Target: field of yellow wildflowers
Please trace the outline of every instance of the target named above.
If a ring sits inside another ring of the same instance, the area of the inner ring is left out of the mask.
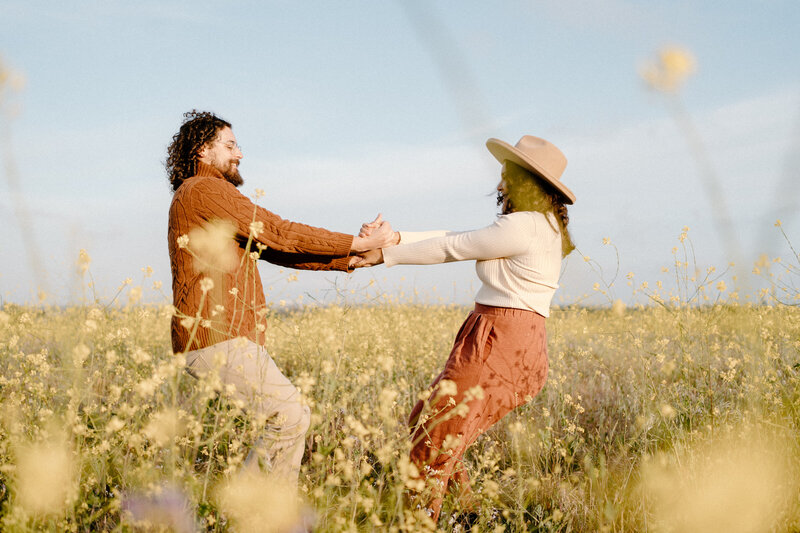
[[[467,309],[459,306],[414,304],[388,300],[372,306],[340,304],[291,308],[276,305],[271,312],[266,344],[283,371],[302,390],[313,414],[300,483],[304,501],[297,503],[271,479],[236,475],[254,437],[253,423],[237,405],[220,401],[212,383],[198,382],[185,373],[183,358],[172,354],[168,335],[171,307],[137,304],[141,289],[132,290],[128,304],[88,304],[65,308],[6,304],[0,313],[0,523],[3,531],[290,531],[301,521],[315,523],[315,531],[425,531],[435,527],[404,506],[404,495],[411,480],[405,419],[415,401],[441,367]],[[652,293],[654,305],[627,307],[619,303],[609,308],[561,307],[548,320],[550,375],[542,393],[482,436],[466,455],[480,508],[479,531],[798,531],[800,520],[800,307],[772,302],[749,305],[728,296],[723,303],[690,302],[678,291],[678,299]],[[459,511],[456,501],[447,500],[438,527],[446,531],[459,530],[450,518]]]

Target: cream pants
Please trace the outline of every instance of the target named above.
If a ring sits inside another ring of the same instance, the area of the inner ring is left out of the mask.
[[[253,418],[266,422],[261,436],[255,444],[245,461],[246,468],[258,468],[260,464],[271,474],[281,478],[292,487],[296,487],[301,462],[304,451],[305,436],[310,424],[310,409],[300,402],[300,393],[282,373],[266,350],[248,339],[240,337],[186,353],[187,369],[190,374],[199,379],[206,379],[212,371],[218,376],[222,391],[228,399],[244,401],[244,408]]]

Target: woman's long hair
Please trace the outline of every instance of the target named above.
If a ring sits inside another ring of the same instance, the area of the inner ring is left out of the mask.
[[[196,162],[199,151],[208,143],[212,142],[216,137],[219,131],[225,127],[231,127],[230,123],[209,112],[204,112],[193,110],[184,114],[184,121],[179,130],[173,137],[172,142],[168,148],[168,156],[165,163],[169,181],[173,192],[177,190],[184,181],[196,174]]]
[[[562,196],[535,174],[520,166],[510,161],[505,160],[506,170],[503,178],[505,182],[506,194],[498,192],[497,199],[499,207],[504,205],[503,214],[521,211],[536,211],[546,215],[552,212],[559,227],[553,227],[551,217],[546,217],[552,228],[559,231],[562,239],[562,257],[566,257],[575,247],[568,229],[569,219],[567,208]]]

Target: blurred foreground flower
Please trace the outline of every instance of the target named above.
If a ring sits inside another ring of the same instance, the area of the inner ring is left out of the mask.
[[[134,305],[141,299],[142,293],[142,286],[137,286],[133,287],[129,290],[129,305]]]
[[[66,439],[53,439],[48,442],[36,443],[27,446],[19,452],[17,457],[15,502],[29,514],[35,516],[50,515],[63,512],[74,500],[77,493],[76,471],[72,453]]]
[[[80,249],[79,253],[79,257],[77,263],[78,268],[80,275],[88,271],[90,263],[91,263],[91,259],[89,255],[85,249]]]
[[[642,470],[643,488],[653,512],[658,531],[694,531],[710,533],[752,533],[774,531],[776,526],[786,519],[798,490],[797,463],[799,458],[785,443],[791,439],[768,436],[754,428],[730,432],[737,437],[721,439],[677,453],[663,454],[647,460]]]
[[[157,446],[162,447],[168,446],[177,437],[181,436],[186,431],[186,421],[182,413],[172,409],[167,409],[153,415],[148,423],[143,430],[143,434],[149,439],[153,441]]]
[[[153,494],[147,495],[139,493],[134,493],[123,496],[122,509],[128,512],[132,521],[138,526],[153,528],[158,531],[167,530],[176,533],[193,533],[199,530],[194,518],[194,511],[186,496],[178,489],[171,487],[157,487]]]
[[[10,91],[17,92],[21,92],[25,85],[25,78],[23,74],[14,70],[5,62],[0,55],[0,95],[7,87]]]
[[[237,245],[234,239],[235,233],[235,228],[231,222],[220,220],[214,220],[191,230],[188,236],[188,247],[195,256],[197,261],[195,268],[203,273],[224,272],[231,272],[238,264]]]
[[[297,533],[310,531],[313,520],[311,512],[300,505],[295,489],[280,479],[263,473],[248,470],[240,473],[219,488],[216,496],[220,510],[230,519],[236,531],[259,533]]]
[[[690,75],[696,71],[696,62],[694,56],[686,49],[675,46],[661,48],[656,59],[647,63],[640,68],[640,75],[651,88],[666,92],[674,92],[678,90]]]

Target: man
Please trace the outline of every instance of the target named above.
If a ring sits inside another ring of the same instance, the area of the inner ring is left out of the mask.
[[[256,205],[236,189],[244,183],[238,168],[243,155],[229,123],[210,113],[193,110],[185,114],[183,123],[168,149],[166,168],[173,192],[169,215],[168,237],[172,276],[173,303],[177,313],[172,318],[172,345],[175,353],[185,353],[188,371],[197,378],[211,374],[234,399],[242,400],[256,420],[265,423],[264,435],[254,446],[246,461],[247,466],[269,465],[270,472],[295,485],[304,449],[304,437],[310,422],[309,408],[300,403],[299,392],[281,372],[263,346],[267,308],[257,265],[258,259],[297,269],[350,271],[353,254],[385,245],[393,233],[387,223],[370,237],[357,237],[288,221]]]

